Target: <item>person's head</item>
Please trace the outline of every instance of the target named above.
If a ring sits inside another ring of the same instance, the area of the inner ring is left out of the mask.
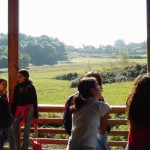
[[[139,125],[150,124],[150,116],[149,118],[150,110],[150,74],[146,74],[144,75],[139,75],[134,82],[130,93],[127,100],[126,105],[127,103],[127,117],[129,121],[132,125],[137,124]]]
[[[7,80],[3,78],[0,78],[0,95],[5,94],[6,94],[7,82]]]
[[[90,98],[99,99],[100,95],[101,97],[100,91],[100,87],[97,82],[95,78],[91,77],[89,78],[85,77],[81,79],[78,84],[78,88],[79,94],[75,96],[74,95],[73,101],[74,99],[74,104],[69,108],[72,109],[78,109],[83,106],[84,106],[84,103],[85,105],[87,99]]]
[[[21,69],[20,71],[19,69],[18,76],[18,82],[20,83],[24,82],[29,81],[29,72],[26,70],[25,69]]]
[[[84,76],[85,77],[94,77],[97,81],[97,82],[101,88],[102,90],[102,80],[100,74],[96,71],[91,71],[87,72]]]
[[[81,99],[86,99],[91,97],[97,99],[99,99],[101,92],[100,93],[100,88],[99,84],[98,84],[96,79],[93,77],[86,77],[82,78],[79,82],[78,87],[79,95],[83,98]]]

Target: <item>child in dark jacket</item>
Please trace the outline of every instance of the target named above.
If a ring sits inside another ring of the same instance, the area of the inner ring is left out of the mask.
[[[0,78],[0,150],[3,150],[3,146],[6,140],[8,140],[9,144],[10,150],[17,150],[16,147],[15,137],[14,132],[12,125],[12,116],[10,108],[7,97],[6,92],[7,84],[7,80],[3,78]]]
[[[37,100],[37,96],[35,88],[31,80],[29,80],[29,73],[27,70],[23,69],[19,71],[18,76],[18,83],[15,88],[14,91],[14,93],[12,105],[12,112],[14,120],[14,128],[16,132],[16,130],[20,124],[25,124],[23,137],[23,141],[21,146],[21,150],[27,150],[29,146],[29,140],[30,130],[32,122],[34,123],[35,127],[37,127],[38,121],[38,117]]]

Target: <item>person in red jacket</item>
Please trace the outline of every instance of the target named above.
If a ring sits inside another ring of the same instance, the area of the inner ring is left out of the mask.
[[[21,69],[18,74],[18,83],[15,87],[14,92],[12,106],[12,112],[14,120],[14,128],[15,132],[16,130],[20,124],[20,123],[25,125],[24,129],[23,140],[20,150],[27,150],[29,145],[29,137],[32,121],[37,128],[38,120],[38,112],[37,101],[37,97],[36,90],[32,82],[29,78],[29,73],[27,70],[23,69]]]
[[[127,118],[130,125],[130,128],[128,136],[128,143],[126,147],[126,150],[150,150],[150,107],[150,74],[145,74],[143,75],[139,75],[134,82],[131,91],[129,95],[126,103],[127,105],[126,111],[127,113]]]

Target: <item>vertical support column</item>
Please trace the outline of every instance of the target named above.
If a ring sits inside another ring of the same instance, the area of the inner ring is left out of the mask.
[[[146,1],[147,13],[147,72],[150,73],[150,0],[148,0]]]
[[[17,82],[18,70],[18,45],[19,27],[19,0],[8,0],[8,71],[9,89],[9,100],[10,104],[12,102],[14,87],[15,86]],[[17,149],[20,149],[20,135],[19,128],[16,134]]]
[[[18,44],[19,26],[19,15],[18,0],[8,0],[8,70],[9,78],[8,76],[9,82],[9,99],[11,103],[12,101],[14,87],[15,86],[17,82],[18,66]]]

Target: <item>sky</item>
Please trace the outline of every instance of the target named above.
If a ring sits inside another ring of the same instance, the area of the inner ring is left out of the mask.
[[[98,47],[101,45],[113,45],[117,39],[123,39],[127,44],[131,42],[143,42],[146,38],[146,0],[19,0],[20,5],[19,24],[19,32],[36,37],[43,35],[47,35],[51,37],[56,38],[68,45],[72,45],[76,47],[80,47],[84,45],[92,45]],[[0,18],[0,33],[8,33],[8,23],[7,0],[0,0],[0,11],[1,9]]]

